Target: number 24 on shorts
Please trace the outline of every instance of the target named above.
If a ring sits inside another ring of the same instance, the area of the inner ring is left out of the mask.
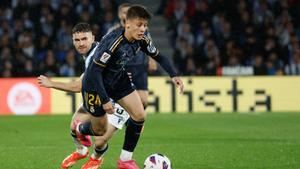
[[[99,95],[95,92],[89,93],[85,92],[84,95],[86,107],[93,113],[95,111],[94,106],[98,106],[97,107],[101,105],[101,103]]]

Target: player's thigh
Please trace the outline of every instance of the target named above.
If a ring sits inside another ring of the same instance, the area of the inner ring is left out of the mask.
[[[76,120],[76,121],[85,122],[90,121],[91,115],[84,109],[82,105],[76,110],[76,111],[73,115],[70,125],[71,129],[74,130],[73,122]]]
[[[95,136],[94,138],[96,147],[100,148],[104,146],[113,135],[117,130],[117,128],[112,125],[108,123],[107,130],[103,136]]]
[[[146,107],[148,103],[148,95],[149,95],[147,90],[137,90],[138,93],[141,99],[143,106]]]
[[[105,113],[104,115],[96,117],[97,116],[89,116],[91,117],[91,121],[93,132],[95,132],[95,135],[102,136],[104,135],[107,130],[107,125],[108,119],[107,121],[107,116]]]
[[[138,91],[135,91],[131,93],[119,100],[118,101],[118,102],[129,114],[133,120],[137,121],[141,121],[145,119],[146,117],[146,112],[145,112],[140,98],[137,92]]]

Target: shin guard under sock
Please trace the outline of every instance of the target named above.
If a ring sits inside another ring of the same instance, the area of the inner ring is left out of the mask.
[[[123,150],[130,151],[128,152],[133,152],[138,142],[141,132],[143,128],[144,121],[139,122],[135,121],[131,118],[129,118],[128,121],[126,130],[125,134],[125,138],[123,146]]]

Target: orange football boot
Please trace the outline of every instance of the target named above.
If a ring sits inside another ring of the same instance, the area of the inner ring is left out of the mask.
[[[77,161],[82,159],[88,156],[88,152],[84,155],[82,155],[75,151],[76,152],[74,152],[68,156],[62,161],[61,166],[62,169],[67,169],[75,164]]]
[[[103,162],[103,158],[99,159],[93,159],[91,156],[88,161],[80,168],[83,169],[97,169],[101,166]]]

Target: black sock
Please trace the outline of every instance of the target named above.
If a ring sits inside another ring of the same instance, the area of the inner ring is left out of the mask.
[[[77,138],[75,131],[70,130],[72,131],[70,133],[73,138]]]
[[[84,135],[90,135],[95,136],[95,135],[92,128],[91,122],[86,122],[79,125],[79,132]]]
[[[143,128],[144,121],[139,122],[135,121],[131,118],[129,118],[127,124],[126,132],[125,133],[125,138],[123,146],[123,149],[130,152],[133,152],[136,146],[140,136],[141,132]]]
[[[108,149],[108,144],[107,143],[101,148],[99,148],[95,147],[94,150],[95,151],[97,155],[102,156]]]

